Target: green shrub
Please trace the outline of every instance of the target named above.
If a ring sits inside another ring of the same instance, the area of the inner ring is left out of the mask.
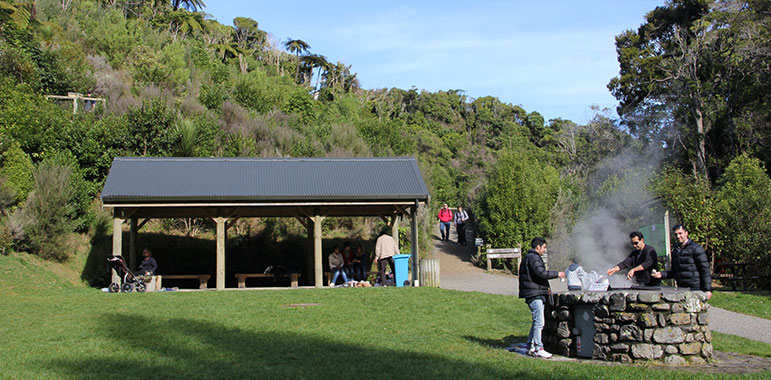
[[[303,89],[297,88],[280,107],[282,111],[288,114],[296,114],[300,116],[302,121],[310,124],[317,120],[317,111],[312,97]]]
[[[5,177],[4,187],[15,194],[15,202],[21,202],[26,199],[27,195],[32,189],[34,183],[32,175],[34,168],[32,161],[28,155],[14,142],[2,155],[2,159],[0,167],[0,177]]]
[[[23,231],[22,246],[31,252],[45,259],[60,261],[66,261],[70,254],[66,238],[68,234],[73,233],[75,225],[73,219],[75,208],[72,204],[73,190],[70,181],[72,171],[70,167],[62,166],[43,161],[36,168],[34,174],[35,186],[20,212],[21,223]]]
[[[118,8],[114,8],[98,12],[105,13],[98,15],[91,15],[85,23],[85,35],[89,38],[88,45],[92,47],[96,52],[107,56],[112,66],[117,68],[123,66],[126,58],[137,44],[142,43],[142,28],[139,20],[127,20]]]
[[[110,168],[114,157],[125,156],[132,154],[126,149],[135,137],[129,134],[128,120],[125,116],[109,115],[97,120],[90,117],[85,117],[78,122],[76,127],[67,137],[67,145],[77,160],[77,164],[84,178],[88,183],[89,188],[88,193],[94,196],[100,191]]]
[[[733,160],[718,181],[719,187],[714,195],[717,201],[717,212],[723,236],[725,250],[721,252],[720,257],[727,260],[744,260],[756,262],[768,269],[771,265],[771,254],[761,237],[768,235],[771,230],[771,180],[767,174],[760,160],[745,155],[741,155]]]
[[[125,147],[135,155],[150,156],[165,156],[172,150],[174,139],[173,129],[177,119],[176,113],[168,107],[162,99],[156,98],[149,101],[144,101],[140,107],[136,107],[128,112],[126,116],[128,123],[128,133],[129,139]]]
[[[83,170],[78,166],[78,162],[73,153],[68,150],[64,150],[48,155],[42,163],[49,166],[56,167],[65,168],[69,170],[68,187],[71,210],[70,218],[75,229],[80,232],[87,231],[93,218],[93,213],[90,206],[93,198],[101,189],[101,187],[95,188],[88,182],[84,179]]]
[[[177,123],[175,127],[175,144],[172,152],[175,156],[188,157],[205,157],[212,156],[214,152],[215,144],[219,139],[218,136],[220,130],[216,120],[204,116],[200,116],[195,118],[182,120]]]
[[[692,175],[685,175],[679,168],[668,167],[663,170],[658,179],[654,184],[654,189],[659,196],[663,197],[667,204],[674,212],[677,219],[688,228],[690,238],[702,245],[711,257],[722,252],[723,243],[722,236],[719,228],[716,204],[712,189],[708,181],[701,177],[696,177]]]
[[[7,82],[0,82],[0,135],[5,135],[18,142],[21,149],[35,161],[41,160],[45,152],[50,152],[60,150],[66,137],[70,132],[72,124],[64,110],[44,97],[35,93],[33,89],[26,85],[17,85]]]
[[[526,246],[532,238],[539,236],[548,236],[550,232],[550,212],[555,203],[559,189],[559,176],[556,169],[540,162],[530,153],[523,149],[505,153],[489,175],[476,211],[482,234],[487,242],[497,247],[507,247]]]
[[[0,77],[6,77],[11,78],[15,81],[21,83],[34,83],[36,79],[36,65],[32,60],[29,53],[19,48],[15,47],[0,41]]]
[[[240,104],[245,107],[260,113],[266,113],[272,109],[280,107],[284,102],[287,96],[288,92],[286,87],[280,85],[277,80],[267,76],[262,70],[255,70],[248,74],[240,76],[236,81],[233,91],[233,98]]]
[[[207,84],[202,84],[200,89],[199,100],[206,108],[212,111],[220,112],[223,104],[228,98],[228,93],[224,87],[225,86],[214,84],[209,85]]]

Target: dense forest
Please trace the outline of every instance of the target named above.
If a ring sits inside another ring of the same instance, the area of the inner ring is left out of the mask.
[[[432,92],[415,89],[361,89],[352,68],[318,52],[300,38],[278,41],[254,19],[239,16],[228,26],[209,18],[203,1],[52,0],[30,1],[0,0],[0,251],[23,251],[62,262],[91,250],[110,229],[109,216],[101,209],[98,196],[114,156],[263,157],[332,157],[415,156],[432,195],[431,207],[420,214],[423,236],[434,225],[435,208],[443,202],[470,208],[481,237],[494,246],[526,245],[533,236],[544,235],[565,246],[586,214],[601,207],[625,228],[635,229],[653,208],[668,208],[716,260],[756,260],[770,265],[769,254],[759,238],[771,232],[771,87],[771,4],[767,1],[672,0],[648,13],[638,30],[619,31],[616,42],[620,72],[607,86],[620,103],[616,114],[595,108],[593,118],[583,126],[561,118],[546,120],[537,111],[502,102],[494,97],[469,98],[460,89]],[[241,221],[235,239],[243,242],[269,235],[273,242],[304,232],[295,220]],[[329,236],[371,237],[374,221],[331,217],[324,226]],[[167,220],[153,227],[167,235],[194,236],[212,229],[206,220]],[[90,110],[45,97],[72,92],[105,99]]]

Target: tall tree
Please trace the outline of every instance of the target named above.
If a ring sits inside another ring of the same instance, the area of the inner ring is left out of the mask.
[[[291,53],[295,53],[297,61],[295,80],[299,82],[300,66],[300,54],[309,52],[310,48],[310,45],[303,41],[298,39],[289,39],[284,43],[284,47]]]
[[[710,0],[673,0],[647,14],[645,23],[636,31],[628,31],[615,38],[621,75],[612,79],[608,86],[620,103],[618,110],[623,122],[634,135],[667,146],[669,150],[689,164],[693,173],[707,179],[719,174],[731,158],[743,151],[742,141],[758,141],[768,153],[768,134],[763,134],[771,113],[765,111],[769,102],[769,68],[767,64],[771,50],[769,27],[769,6],[767,1]],[[749,130],[752,134],[751,139],[741,135]]]
[[[207,5],[201,0],[172,0],[172,10],[175,11],[179,10],[180,7],[188,10],[194,12],[204,8]]]
[[[238,55],[239,59],[239,66],[242,73],[245,73],[247,68],[245,57],[260,53],[265,43],[266,37],[266,33],[258,28],[258,22],[250,18],[240,17],[236,17],[233,21],[235,27],[233,33],[233,38],[238,46],[244,53]]]
[[[318,68],[318,72],[316,76],[317,81],[314,87],[315,91],[318,91],[319,89],[320,80],[322,76],[322,71],[326,71],[330,68],[330,64],[324,55],[311,54],[306,56],[302,57],[302,62],[310,68],[311,74],[313,69]],[[308,82],[310,84],[312,79],[312,75]]]

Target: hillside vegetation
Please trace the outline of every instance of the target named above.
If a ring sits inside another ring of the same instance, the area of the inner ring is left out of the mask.
[[[318,52],[301,39],[277,41],[252,18],[238,17],[229,26],[206,17],[203,1],[42,1],[28,2],[2,1],[0,11],[0,248],[27,252],[46,259],[65,262],[78,250],[99,255],[110,225],[99,208],[98,196],[114,156],[267,157],[332,157],[415,156],[432,195],[431,208],[420,212],[422,235],[433,226],[434,207],[443,202],[469,207],[486,241],[497,246],[526,245],[535,234],[566,241],[581,214],[600,206],[612,208],[614,218],[631,230],[646,222],[643,210],[651,197],[660,196],[715,258],[764,260],[768,254],[757,237],[771,231],[768,166],[771,162],[768,102],[769,9],[765,1],[672,1],[650,12],[640,30],[623,32],[616,40],[621,72],[608,86],[621,103],[617,120],[606,110],[597,110],[586,126],[558,118],[546,121],[540,113],[490,97],[470,98],[460,89],[432,92],[415,89],[361,89],[352,68]],[[277,244],[305,231],[292,219],[242,220],[231,238]],[[377,221],[353,218],[332,218],[325,220],[325,235],[368,240]],[[212,229],[206,220],[171,220],[152,223],[147,232],[197,237]],[[90,112],[45,97],[72,91],[107,99]],[[607,201],[629,186],[648,189],[649,196],[620,205]],[[74,246],[72,234],[88,236],[90,248]],[[689,60],[704,62],[692,71],[673,70]],[[640,159],[617,160],[623,153]]]

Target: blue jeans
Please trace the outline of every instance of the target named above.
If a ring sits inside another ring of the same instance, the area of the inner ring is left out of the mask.
[[[543,349],[542,336],[542,330],[544,326],[544,318],[545,298],[542,296],[537,296],[528,303],[532,316],[532,324],[527,343],[529,349]]]
[[[442,236],[442,239],[445,240],[449,239],[450,231],[450,222],[440,222],[440,232]]]
[[[362,262],[358,262],[360,263],[354,263],[353,266],[354,270],[355,278],[356,279],[360,281],[365,281],[367,276],[366,273],[366,265]]]
[[[333,276],[330,285],[334,285],[339,275],[342,274],[342,278],[346,284],[348,282],[348,278],[345,271],[341,268],[334,268],[333,271]]]

